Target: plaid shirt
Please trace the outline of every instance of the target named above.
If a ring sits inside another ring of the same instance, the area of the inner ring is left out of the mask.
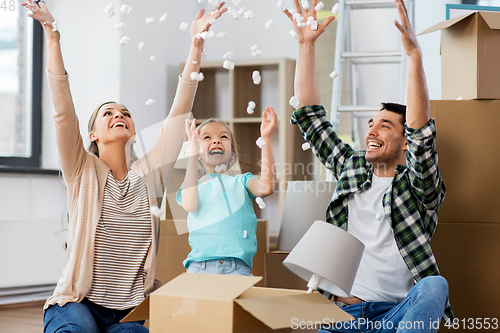
[[[396,166],[393,182],[383,197],[383,205],[386,216],[392,228],[397,246],[402,257],[417,282],[426,276],[439,275],[437,264],[429,243],[437,224],[439,206],[444,199],[446,190],[438,169],[437,154],[434,147],[436,132],[433,118],[428,124],[418,130],[409,128],[405,125],[405,133],[407,141],[407,159],[406,166],[400,165]],[[326,213],[327,221],[347,231],[348,215],[348,195],[371,186],[373,167],[365,158],[365,151],[355,151],[347,144],[341,141],[333,129],[332,125],[325,116],[327,111],[320,105],[299,108],[292,114],[291,123],[298,125],[305,139],[310,145],[322,164],[332,172],[338,183]],[[452,318],[453,314],[448,302],[445,312],[444,319]]]

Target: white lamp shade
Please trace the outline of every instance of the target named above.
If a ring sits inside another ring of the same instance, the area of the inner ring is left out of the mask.
[[[348,298],[354,281],[364,248],[364,246],[359,240],[342,229],[324,221],[315,221],[296,245],[283,262],[285,267],[303,279],[309,281],[314,273],[323,278],[318,287],[335,295]]]

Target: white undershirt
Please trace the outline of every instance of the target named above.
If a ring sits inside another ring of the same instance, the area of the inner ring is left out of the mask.
[[[385,215],[382,198],[392,184],[393,177],[379,177],[373,175],[371,188],[348,195],[348,201],[349,216],[348,221],[348,232],[360,240],[365,246],[357,274],[350,294],[366,301],[375,302],[401,302],[414,285],[414,280],[397,247],[393,232]]]

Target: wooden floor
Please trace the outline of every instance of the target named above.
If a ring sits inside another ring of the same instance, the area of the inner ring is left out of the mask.
[[[37,303],[32,303],[20,305],[4,306],[0,307],[0,333],[43,333],[43,302],[35,302]]]

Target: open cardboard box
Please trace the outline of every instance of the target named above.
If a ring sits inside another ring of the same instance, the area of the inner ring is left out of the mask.
[[[500,51],[500,12],[480,12],[468,14],[439,23],[419,34],[420,35],[438,30],[442,31],[441,36],[442,100],[469,99],[500,99],[500,63],[497,58]]]
[[[154,333],[165,332],[183,332],[195,330],[207,333],[252,332],[291,332],[300,327],[315,325],[317,330],[320,324],[331,325],[335,322],[354,320],[353,318],[319,293],[308,294],[304,291],[253,287],[262,277],[239,276],[208,274],[191,274],[183,273],[151,294],[125,318],[123,322],[149,319],[150,331]]]

